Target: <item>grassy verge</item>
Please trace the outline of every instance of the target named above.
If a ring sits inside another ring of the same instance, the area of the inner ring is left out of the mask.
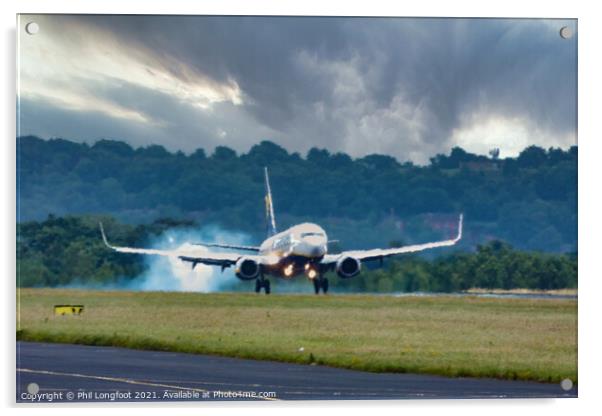
[[[473,294],[498,294],[503,295],[508,294],[513,295],[511,294],[526,295],[530,294],[541,295],[556,295],[577,296],[579,290],[570,288],[562,289],[552,289],[548,290],[532,289],[526,289],[522,288],[516,289],[510,289],[506,290],[502,289],[491,289],[475,288],[471,288],[466,291],[466,293]]]
[[[496,299],[472,297],[395,297],[360,295],[343,296],[224,294],[137,292],[106,292],[42,289],[19,289],[17,306],[18,328],[17,338],[21,340],[119,346],[131,348],[214,354],[246,358],[276,360],[300,363],[313,363],[378,372],[409,372],[456,376],[488,377],[556,382],[568,377],[577,382],[577,302],[573,300]],[[53,316],[54,304],[85,304],[85,312],[80,316]]]

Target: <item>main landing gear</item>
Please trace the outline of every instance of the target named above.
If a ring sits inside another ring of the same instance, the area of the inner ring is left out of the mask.
[[[270,281],[262,276],[261,276],[256,279],[255,290],[256,293],[260,293],[262,288],[265,290],[265,295],[270,294]]]
[[[319,294],[320,290],[320,288],[325,295],[328,291],[329,283],[327,278],[320,275],[320,276],[313,279],[315,294]]]

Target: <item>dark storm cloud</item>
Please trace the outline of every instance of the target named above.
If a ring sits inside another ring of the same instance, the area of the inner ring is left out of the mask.
[[[211,111],[201,112],[183,101],[131,85],[91,86],[105,98],[141,112],[162,125],[155,130],[155,140],[172,140],[167,147],[188,149],[202,145],[210,147],[218,143],[217,130],[227,129],[226,143],[239,150],[246,150],[260,139],[269,138],[292,150],[306,150],[312,146],[321,146],[358,155],[374,152],[390,153],[402,160],[410,158],[422,162],[437,152],[446,152],[452,145],[454,131],[487,116],[525,119],[528,125],[543,131],[550,137],[550,145],[571,145],[564,139],[576,130],[576,38],[565,42],[557,35],[562,22],[535,20],[344,18],[194,17],[187,16],[69,16],[56,19],[96,28],[99,42],[103,33],[119,38],[123,51],[142,52],[153,57],[154,63],[184,81],[196,74],[219,84],[235,81],[243,93],[243,104],[218,103]],[[153,142],[145,132],[132,134],[132,128],[126,128],[118,136],[135,135],[130,139]],[[51,122],[59,126],[65,119],[58,118]]]
[[[212,111],[201,111],[169,95],[117,80],[105,80],[101,83],[89,81],[87,87],[98,98],[115,100],[122,106],[143,114],[153,121],[152,124],[132,122],[131,120],[113,117],[98,111],[71,111],[49,103],[28,99],[20,99],[20,117],[22,126],[36,125],[36,134],[46,137],[80,138],[89,141],[105,138],[124,140],[135,146],[145,146],[149,144],[160,144],[172,151],[182,150],[186,152],[192,152],[198,148],[211,149],[220,145],[227,145],[237,149],[246,148],[249,135],[255,137],[265,137],[272,132],[261,126],[248,127],[253,124],[249,116],[231,103],[218,103]],[[220,137],[219,132],[227,127],[229,134],[225,137]],[[30,133],[25,129],[22,134]]]

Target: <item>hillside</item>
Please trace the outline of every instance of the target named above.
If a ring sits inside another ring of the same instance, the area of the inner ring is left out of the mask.
[[[17,156],[18,221],[43,220],[50,214],[109,214],[129,224],[147,223],[166,217],[214,225],[248,234],[253,241],[263,238],[263,166],[269,166],[278,222],[281,227],[307,220],[319,223],[346,248],[359,248],[396,242],[416,242],[451,235],[457,213],[464,212],[468,221],[463,248],[474,248],[476,244],[495,239],[506,241],[516,248],[554,252],[575,252],[577,245],[577,148],[545,150],[534,146],[527,148],[516,158],[494,159],[468,153],[455,147],[449,155],[435,155],[425,167],[402,162],[385,155],[370,155],[356,160],[343,153],[332,154],[325,150],[312,148],[305,156],[290,152],[266,140],[253,147],[248,153],[239,155],[228,147],[217,147],[210,156],[202,148],[189,155],[169,152],[159,145],[135,149],[120,141],[101,140],[91,145],[59,139],[46,140],[29,136],[18,138]]]

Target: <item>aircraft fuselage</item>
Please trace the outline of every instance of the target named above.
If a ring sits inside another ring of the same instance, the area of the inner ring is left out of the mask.
[[[327,243],[328,241],[326,233],[320,226],[312,223],[304,223],[293,226],[284,231],[271,236],[262,243],[259,251],[261,255],[273,258],[272,264],[268,265],[264,265],[264,270],[270,274],[280,276],[286,278],[291,278],[302,273],[307,275],[311,278],[315,277],[318,272],[318,266],[321,260],[327,252]]]

